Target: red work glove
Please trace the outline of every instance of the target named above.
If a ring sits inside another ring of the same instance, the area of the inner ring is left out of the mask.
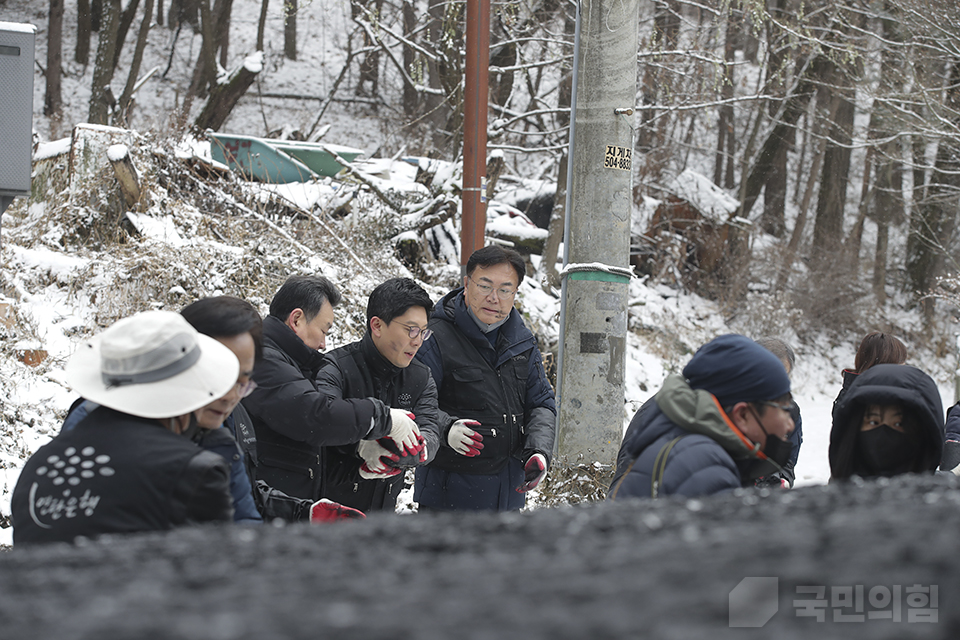
[[[360,466],[359,473],[362,479],[375,480],[389,478],[401,473],[401,470],[393,465],[399,458],[398,454],[392,452],[381,445],[379,441],[363,440],[358,445],[358,453],[364,461]]]
[[[365,519],[365,514],[361,511],[332,501],[324,498],[316,502],[311,506],[310,515],[310,522],[316,523],[321,522],[331,522],[339,520],[358,519]]]
[[[471,420],[467,420],[462,419],[456,421],[451,427],[448,433],[447,440],[448,444],[459,454],[468,457],[473,457],[478,456],[483,448],[482,440],[483,436],[472,429],[471,426],[480,426],[479,422]]]
[[[403,469],[417,466],[426,461],[427,457],[426,443],[425,438],[421,435],[417,435],[417,447],[413,451],[406,449],[401,451],[395,442],[388,437],[384,437],[377,440],[380,445],[394,455],[390,458],[384,457],[380,458],[385,465]]]
[[[391,431],[387,436],[396,443],[399,450],[406,452],[406,455],[418,455],[422,449],[422,439],[418,427],[414,421],[415,415],[402,409],[390,408],[391,422]]]
[[[517,487],[517,491],[522,493],[530,490],[538,486],[546,474],[547,470],[546,458],[540,453],[534,453],[527,461],[524,466],[524,471],[525,475],[524,482],[520,487]]]

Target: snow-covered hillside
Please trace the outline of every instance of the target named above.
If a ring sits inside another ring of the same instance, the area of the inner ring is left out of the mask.
[[[54,434],[75,395],[63,384],[62,367],[78,341],[125,315],[148,308],[179,309],[200,295],[239,294],[265,309],[274,289],[291,273],[321,271],[342,285],[346,301],[327,347],[335,347],[360,337],[367,293],[381,280],[398,275],[417,276],[436,299],[457,282],[456,246],[439,246],[439,259],[413,272],[394,255],[390,230],[396,216],[354,181],[328,179],[321,182],[269,187],[211,175],[202,161],[210,152],[201,141],[165,136],[177,89],[168,81],[148,83],[141,92],[133,127],[142,133],[117,133],[144,174],[152,202],[122,224],[139,235],[129,237],[108,200],[113,188],[98,165],[75,180],[67,174],[69,144],[62,141],[86,117],[91,71],[66,62],[64,83],[65,115],[59,123],[42,117],[43,79],[38,71],[35,89],[35,126],[43,143],[37,151],[46,168],[34,178],[49,181],[36,201],[17,200],[3,217],[0,254],[0,380],[0,518],[9,517],[9,499],[24,460]],[[666,374],[679,371],[698,346],[719,334],[736,331],[755,337],[772,333],[793,344],[799,359],[793,375],[794,393],[803,413],[804,441],[797,469],[798,484],[825,483],[829,474],[826,456],[832,402],[841,385],[840,369],[852,365],[858,339],[874,326],[862,326],[843,335],[806,329],[800,336],[793,321],[800,312],[753,295],[735,312],[674,286],[637,278],[631,284],[624,425],[638,406],[656,392]],[[339,59],[338,28],[349,15],[344,2],[316,2],[302,7],[301,59],[294,63],[268,51],[263,91],[323,94]],[[366,165],[383,190],[416,192],[415,167],[401,159],[385,158],[404,146],[380,116],[357,108],[330,108],[324,122],[333,125],[323,141],[360,147],[375,164]],[[911,339],[922,334],[920,318],[893,299],[884,310],[887,326],[898,327],[910,350],[910,361],[938,380],[945,407],[954,402],[954,325],[943,321],[939,352]],[[245,98],[225,128],[260,136],[270,130],[311,124],[314,104]],[[548,351],[557,340],[560,299],[545,292],[535,278],[527,278],[516,300]],[[37,59],[44,55],[45,3],[5,0],[1,19],[38,25]],[[183,32],[172,68],[183,76],[195,57],[200,37]],[[170,32],[157,28],[144,68],[162,63]],[[491,203],[490,227],[515,225],[530,230],[523,218],[507,215],[507,207]],[[235,24],[256,30],[256,6],[236,5]],[[239,29],[231,51],[241,52],[250,45],[249,33]],[[643,229],[651,209],[637,207],[633,228]],[[754,238],[756,249],[776,251],[767,237]],[[270,8],[274,32],[278,32],[279,8]],[[0,543],[10,542],[10,528],[0,529]],[[456,172],[448,166],[446,179],[456,183]],[[536,192],[539,180],[524,183]],[[73,46],[65,30],[65,51]],[[352,197],[349,211],[339,208]]]

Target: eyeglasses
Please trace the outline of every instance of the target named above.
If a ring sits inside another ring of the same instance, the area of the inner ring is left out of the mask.
[[[468,279],[473,282],[478,291],[485,297],[491,295],[495,289],[489,285],[479,283],[468,276]],[[517,291],[505,288],[496,289],[498,299],[510,299],[514,297]]]
[[[754,402],[754,404],[774,407],[782,410],[788,413],[791,413],[796,405],[796,403],[792,400],[786,404],[782,404],[770,401],[758,401]]]
[[[422,340],[425,341],[429,339],[433,333],[432,329],[424,328],[414,325],[409,325],[397,322],[397,324],[407,329],[408,336],[412,339],[416,339],[417,337],[422,335]]]
[[[256,382],[252,379],[249,379],[245,382],[237,382],[234,388],[240,396],[241,398],[245,398],[249,396],[258,386]]]

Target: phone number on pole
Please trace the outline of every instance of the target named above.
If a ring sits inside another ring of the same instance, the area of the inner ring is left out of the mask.
[[[604,169],[616,169],[630,171],[631,167],[632,149],[613,145],[605,145]]]

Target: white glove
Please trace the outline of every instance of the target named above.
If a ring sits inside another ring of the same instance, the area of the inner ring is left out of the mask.
[[[483,436],[472,429],[471,426],[481,426],[478,421],[461,419],[456,421],[451,427],[448,433],[447,440],[448,444],[459,454],[468,457],[474,457],[479,455],[484,445],[482,444]]]
[[[398,456],[383,447],[375,440],[361,440],[358,447],[358,453],[364,461],[361,465],[359,472],[362,479],[375,480],[389,478],[402,473],[401,469],[396,468],[385,463],[390,460],[397,460]]]
[[[412,414],[402,409],[391,408],[390,412],[392,425],[391,430],[387,437],[394,441],[400,451],[406,451],[412,455],[418,454],[422,448],[421,443],[421,436]]]

